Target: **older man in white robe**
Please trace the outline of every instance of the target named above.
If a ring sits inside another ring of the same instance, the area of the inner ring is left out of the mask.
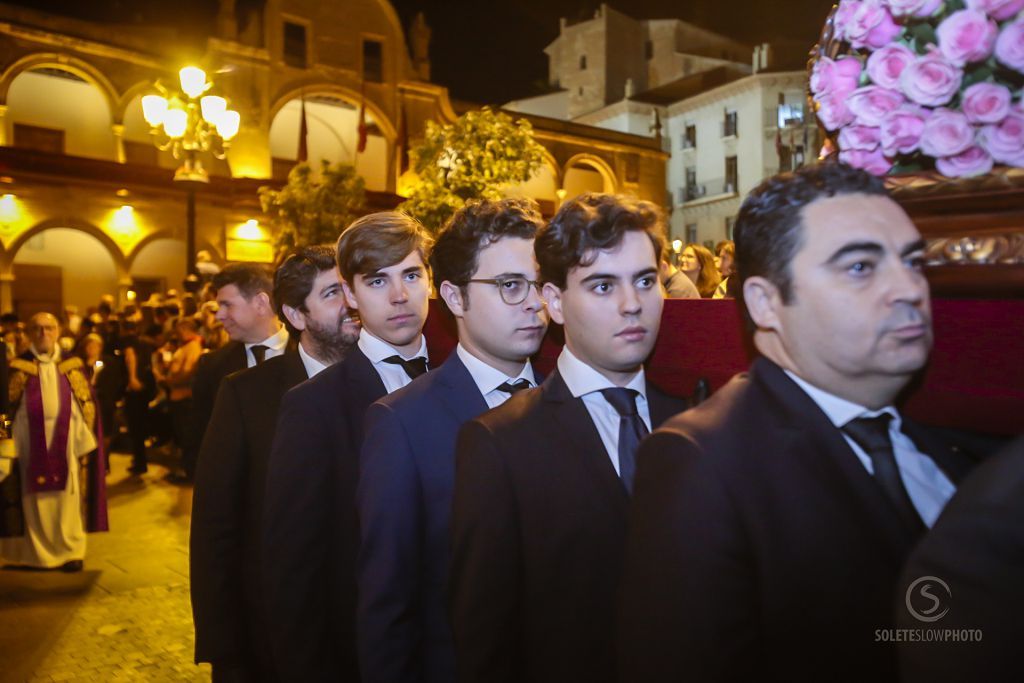
[[[60,330],[57,319],[49,313],[40,313],[32,318],[28,327],[31,345],[27,353],[11,361],[9,390],[14,417],[12,429],[20,484],[23,535],[0,539],[0,558],[17,566],[42,569],[81,570],[86,550],[86,526],[82,507],[86,479],[79,461],[98,449],[93,428],[96,416],[90,388],[81,371],[81,359],[62,359],[57,342]],[[102,458],[96,457],[93,465],[102,468]],[[105,505],[100,526],[106,528]]]

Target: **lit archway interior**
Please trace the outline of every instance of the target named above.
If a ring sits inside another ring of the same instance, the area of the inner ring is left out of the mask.
[[[107,100],[99,88],[76,75],[56,68],[41,68],[22,73],[13,80],[9,90],[7,104],[8,139],[13,146],[31,147],[43,151],[108,160],[117,160],[110,109]]]
[[[372,115],[367,110],[366,121],[368,130],[367,145],[364,152],[356,154],[358,135],[358,106],[339,98],[323,96],[306,96],[307,143],[308,159],[316,167],[323,158],[332,163],[356,164],[357,171],[365,180],[367,189],[385,191],[387,184],[387,142],[374,124]],[[295,99],[284,105],[273,120],[270,131],[270,150],[275,163],[293,162],[297,159],[301,121],[301,100]]]
[[[570,199],[586,192],[606,192],[611,190],[606,187],[604,179],[600,172],[588,166],[580,165],[575,165],[565,171],[563,186],[566,192],[566,199]]]
[[[557,181],[554,170],[548,163],[542,163],[529,181],[508,188],[506,194],[510,196],[523,197],[528,197],[539,200],[557,201]]]
[[[131,265],[130,274],[133,279],[149,281],[158,281],[158,289],[164,291],[169,288],[181,288],[187,271],[186,258],[186,243],[180,240],[168,238],[154,239],[144,246],[135,257]]]
[[[99,303],[101,297],[106,294],[118,295],[117,273],[113,258],[104,245],[96,238],[79,230],[64,228],[50,228],[32,237],[21,246],[14,258],[14,304],[20,314],[33,307],[32,302],[37,302],[34,312],[51,308],[56,292],[60,293],[62,305],[74,304],[83,312]]]

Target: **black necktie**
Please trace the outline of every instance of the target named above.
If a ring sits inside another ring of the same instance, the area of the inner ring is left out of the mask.
[[[907,530],[915,534],[920,533],[925,528],[922,520],[907,492],[900,474],[889,433],[889,423],[893,417],[889,414],[884,413],[874,417],[863,417],[852,420],[842,427],[843,431],[864,450],[871,460],[875,479],[895,508],[901,522]]]
[[[523,378],[521,378],[511,382],[507,381],[496,387],[496,390],[504,392],[513,395],[520,391],[530,388],[531,386],[530,382]]]
[[[398,355],[395,355],[384,359],[384,362],[401,366],[408,376],[412,379],[414,379],[427,372],[427,360],[423,357],[415,357],[411,359],[405,359]]]
[[[266,345],[261,344],[257,344],[250,347],[250,349],[254,357],[256,366],[257,365],[261,364],[265,359],[268,348]]]
[[[629,494],[632,494],[635,471],[635,458],[637,449],[642,438],[648,434],[649,430],[638,413],[636,403],[636,397],[640,394],[635,390],[617,387],[600,390],[604,397],[615,409],[620,415],[618,442],[618,451],[620,476]]]

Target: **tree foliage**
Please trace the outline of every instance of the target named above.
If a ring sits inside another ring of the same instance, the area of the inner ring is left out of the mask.
[[[513,121],[509,116],[486,108],[468,112],[451,124],[439,125],[428,121],[423,141],[412,149],[413,168],[419,178],[408,199],[399,208],[413,216],[435,233],[469,199],[500,199],[507,186],[527,182],[543,162],[543,147],[534,139],[531,125],[525,120]]]
[[[289,173],[287,182],[279,191],[269,187],[260,187],[259,194],[262,209],[276,228],[276,250],[279,257],[296,247],[335,242],[342,230],[362,214],[366,199],[364,181],[351,165],[332,165],[324,159],[319,174],[314,174],[310,163],[298,163]]]

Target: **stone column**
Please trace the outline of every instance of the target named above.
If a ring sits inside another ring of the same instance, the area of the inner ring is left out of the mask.
[[[115,150],[115,158],[118,163],[126,163],[126,155],[124,143],[124,136],[125,126],[122,124],[112,124],[112,131],[114,136]]]

